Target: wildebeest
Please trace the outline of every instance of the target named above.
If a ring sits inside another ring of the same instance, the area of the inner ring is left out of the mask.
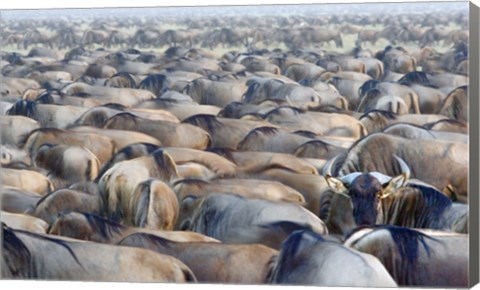
[[[153,179],[149,179],[140,183],[139,183],[133,192],[129,203],[130,207],[125,218],[127,224],[131,223],[132,225],[144,228],[166,230],[172,230],[178,218],[179,208],[177,197],[175,192],[167,184],[160,180]]]
[[[2,224],[3,245],[2,250],[2,277],[13,279],[67,280],[86,281],[164,282],[196,282],[195,276],[185,264],[172,257],[136,248],[123,247],[71,240],[31,233],[19,230],[14,230]]]
[[[200,197],[204,197],[211,193],[220,192],[232,194],[235,194],[249,198],[255,198],[276,201],[282,201],[302,204],[305,200],[301,194],[295,190],[279,182],[250,179],[215,179],[207,181],[206,180],[189,178],[174,182],[173,188],[178,196],[179,200],[191,195]]]
[[[377,226],[360,228],[356,230],[346,238],[344,245],[351,248],[377,257],[400,286],[458,287],[467,287],[469,279],[469,260],[468,251],[459,249],[468,249],[469,245],[468,235],[447,233],[435,231],[416,230],[407,228],[390,226]]]
[[[27,212],[31,215],[39,218],[51,225],[55,220],[59,214],[63,214],[72,211],[83,211],[98,214],[102,214],[104,211],[104,204],[99,194],[94,192],[89,192],[66,188],[62,188],[46,195],[37,202],[34,208],[30,208]]]
[[[96,133],[82,132],[77,132],[53,128],[40,128],[32,131],[22,138],[19,145],[27,152],[33,156],[43,144],[57,144],[83,147],[88,149],[97,157],[100,162],[100,166],[106,163],[117,150],[113,139]]]
[[[55,189],[54,185],[50,179],[47,176],[36,170],[24,169],[7,168],[3,165],[1,177],[1,181],[2,185],[7,186],[19,188],[26,191],[34,192],[40,195],[44,195],[51,192]]]
[[[204,149],[208,147],[210,143],[210,137],[208,133],[198,127],[188,124],[181,124],[159,120],[151,120],[134,115],[130,113],[119,113],[107,120],[104,125],[104,129],[128,130],[140,132],[153,137],[160,141],[163,146],[184,147],[196,149]]]
[[[208,105],[212,105],[220,107],[224,107],[231,102],[235,101],[239,101],[242,99],[242,95],[247,91],[247,86],[240,82],[231,82],[213,81],[206,79],[196,79],[186,86],[183,92],[184,93],[192,97],[193,100],[200,104]]]
[[[441,107],[440,111],[438,112],[440,115],[444,115],[451,119],[457,120],[461,122],[468,123],[469,118],[468,117],[468,86],[462,86],[455,89],[448,94],[445,98]]]
[[[223,283],[246,284],[262,284],[266,283],[266,278],[271,260],[278,252],[275,250],[260,244],[232,244],[197,242],[174,242],[158,236],[142,233],[136,233],[125,237],[118,245],[143,248],[160,253],[173,256],[186,264],[192,270],[199,283]],[[250,265],[245,270],[244,265]]]
[[[69,183],[74,183],[80,181],[87,181],[94,180],[98,175],[100,168],[100,163],[97,157],[88,149],[81,147],[61,145],[54,145],[46,143],[39,147],[34,156],[34,161],[35,165],[48,170],[51,175],[65,180]]]
[[[128,226],[117,223],[95,214],[89,213],[72,211],[70,212],[59,214],[55,220],[50,226],[48,230],[48,234],[63,236],[81,240],[91,241],[101,243],[112,244],[116,244],[129,235],[137,233],[144,233],[157,236],[176,242],[220,242],[217,240],[198,233],[186,231],[173,231],[155,230],[143,228]]]
[[[358,225],[387,224],[420,228],[428,228],[452,231],[453,230],[464,231],[457,226],[468,214],[468,207],[458,208],[453,206],[451,201],[442,193],[430,186],[413,180],[409,181],[410,170],[403,160],[394,155],[403,173],[393,178],[378,172],[371,172],[367,173],[355,172],[336,178],[330,176],[332,162],[327,164],[324,170],[327,182],[336,195],[329,201],[330,211],[326,222],[331,231],[345,233]]]
[[[469,136],[466,134],[450,132],[446,132],[430,130],[424,127],[412,124],[404,123],[396,123],[398,124],[393,124],[385,128],[382,132],[385,133],[399,136],[404,138],[413,139],[430,139],[443,140],[453,142],[457,142],[467,144],[469,140]]]
[[[431,185],[452,198],[467,203],[468,189],[467,185],[468,167],[468,145],[459,143],[434,140],[416,140],[413,144],[410,139],[381,133],[374,133],[364,138],[355,143],[342,158],[338,158],[332,168],[332,176],[340,176],[355,172],[371,172],[376,171],[391,176],[396,176],[402,173],[401,168],[393,157],[394,153],[409,165],[411,176]]]
[[[212,143],[210,147],[215,147],[236,149],[239,144],[249,133],[253,129],[266,126],[267,127],[276,127],[268,122],[258,121],[240,120],[228,118],[223,118],[210,115],[197,114],[182,121],[182,123],[194,125],[206,131],[211,138]]]
[[[40,128],[40,124],[36,121],[30,118],[22,116],[5,116],[1,115],[0,118],[1,135],[0,139],[2,143],[0,144],[17,146],[24,135],[36,129]]]
[[[329,287],[339,286],[347,287],[396,287],[397,285],[386,269],[375,256],[345,247],[341,244],[334,242],[325,240],[322,236],[314,232],[306,230],[299,230],[294,232],[286,239],[281,248],[280,253],[275,262],[272,266],[271,273],[269,273],[268,282],[274,284],[305,285],[311,285]]]
[[[365,126],[366,130],[370,133],[380,132],[389,126],[394,124],[403,123],[411,124],[421,126],[427,128],[427,124],[436,122],[444,120],[449,120],[446,116],[435,114],[407,114],[399,115],[394,113],[394,112],[382,110],[372,109],[359,117],[360,122]]]
[[[195,231],[220,240],[225,243],[261,243],[270,247],[278,249],[283,241],[293,230],[306,228],[321,234],[326,233],[326,229],[322,221],[312,213],[297,204],[245,198],[237,195],[225,194],[211,194],[203,198],[197,198],[188,196],[181,201],[180,216],[176,228]]]
[[[21,213],[11,213],[7,211],[2,210],[0,213],[1,222],[6,224],[10,228],[23,230],[36,233],[41,233],[46,234],[49,225],[44,221],[38,218],[33,217],[29,215]]]
[[[106,216],[116,222],[122,221],[127,224],[131,223],[134,212],[132,212],[132,196],[139,183],[151,178],[157,178],[164,182],[168,183],[175,179],[178,175],[175,162],[169,154],[161,149],[159,149],[146,156],[143,156],[132,159],[119,162],[115,164],[111,167],[99,178],[98,182],[105,204]],[[150,201],[151,206],[155,206],[155,201]]]
[[[39,104],[29,101],[19,101],[13,105],[7,113],[7,115],[22,115],[33,119],[39,123],[43,127],[50,127],[63,129],[72,124],[88,109],[74,106],[46,104]]]
[[[6,211],[12,213],[24,213],[28,210],[34,208],[35,206],[41,198],[41,197],[38,193],[26,191],[15,187],[11,187],[3,185],[1,191],[0,198],[1,196],[1,210]]]

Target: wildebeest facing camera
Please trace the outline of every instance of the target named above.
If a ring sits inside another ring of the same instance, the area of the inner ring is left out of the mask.
[[[470,121],[479,122],[468,110],[478,102],[478,85],[470,81],[471,61],[478,60],[478,47],[473,49],[470,42],[478,42],[478,31],[472,31],[472,7],[466,2],[402,2],[393,3],[365,3],[163,7],[3,10],[1,20],[1,199],[2,243],[1,278],[7,280],[110,282],[150,282],[184,284],[271,285],[334,287],[469,287],[478,282],[475,260],[470,251],[479,247],[469,243],[476,220],[469,215],[469,206],[478,200],[478,185],[471,184],[470,147]]]

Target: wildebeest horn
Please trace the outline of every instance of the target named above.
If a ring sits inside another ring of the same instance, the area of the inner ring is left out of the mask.
[[[332,172],[332,168],[336,162],[336,161],[339,156],[338,154],[337,156],[336,156],[328,161],[325,165],[322,170],[322,175],[325,176],[330,175],[328,176],[333,176]]]
[[[344,184],[348,185],[352,183],[358,176],[362,174],[363,173],[358,172],[354,172],[347,175],[343,176],[339,178]]]
[[[410,178],[411,172],[409,167],[405,162],[405,161],[396,155],[394,153],[394,156],[400,165],[402,173],[405,173],[406,177],[406,181],[407,180]]]

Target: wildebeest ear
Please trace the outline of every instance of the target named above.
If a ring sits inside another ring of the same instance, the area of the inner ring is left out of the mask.
[[[379,197],[384,198],[393,193],[404,185],[407,179],[407,173],[403,173],[393,178],[390,181],[383,186],[384,187],[382,195]]]
[[[340,179],[328,175],[325,177],[328,185],[335,193],[344,193],[342,194],[348,193],[348,189],[346,188],[344,184]]]

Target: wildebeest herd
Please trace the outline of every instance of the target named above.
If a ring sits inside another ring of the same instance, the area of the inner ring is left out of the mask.
[[[468,11],[461,10],[448,13],[382,14],[207,16],[176,18],[107,17],[88,19],[2,19],[2,43],[7,49],[1,51],[1,163],[2,279],[15,279],[203,283],[386,287],[405,286],[468,287],[468,170]],[[379,49],[374,48],[379,41],[387,44]],[[355,39],[351,46],[344,39]]]

